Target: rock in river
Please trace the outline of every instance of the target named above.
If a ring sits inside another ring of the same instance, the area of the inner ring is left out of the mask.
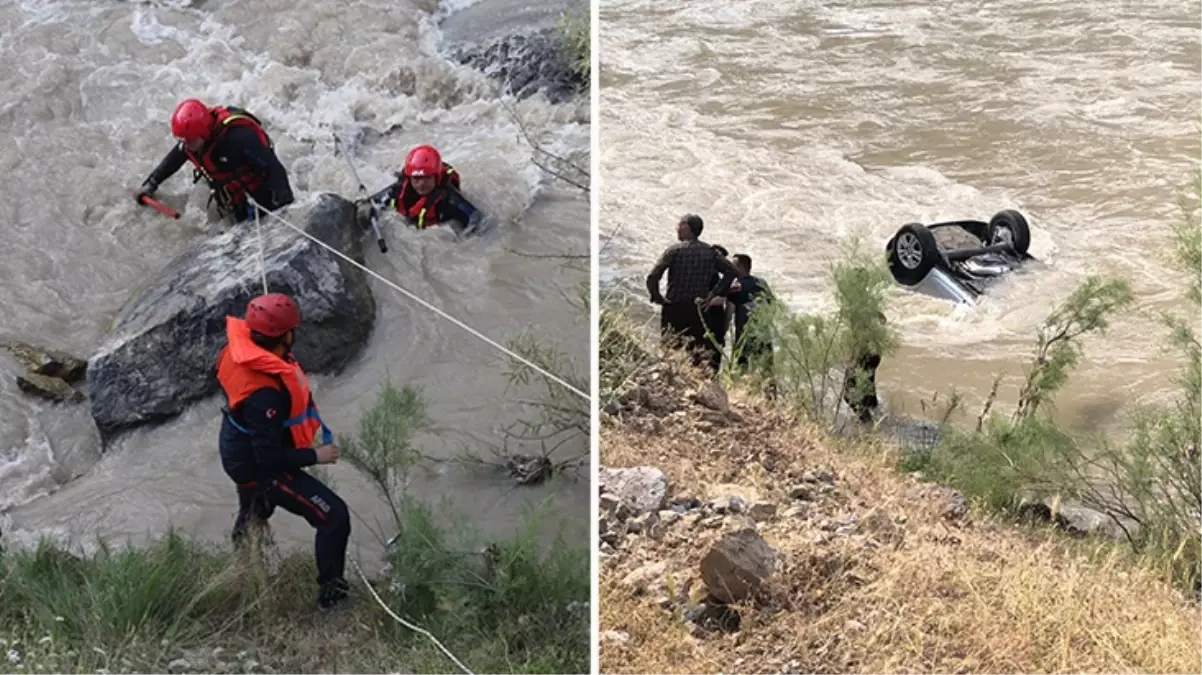
[[[87,372],[92,415],[106,444],[120,433],[144,425],[160,423],[180,414],[188,405],[218,392],[214,362],[225,341],[225,316],[244,316],[247,301],[263,292],[256,225],[252,221],[200,242],[170,263],[156,278],[140,288],[119,313],[99,350],[89,359]],[[264,260],[269,291],[290,293],[300,305],[303,320],[293,350],[302,367],[310,374],[338,373],[358,354],[367,341],[374,325],[376,309],[366,274],[270,216],[262,221]],[[335,195],[323,194],[302,222],[297,204],[280,215],[356,261],[364,259],[353,204]]]

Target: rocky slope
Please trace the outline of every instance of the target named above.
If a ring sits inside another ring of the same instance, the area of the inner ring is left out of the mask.
[[[602,414],[601,535],[601,672],[1012,672],[1087,671],[1196,672],[1202,653],[1198,609],[1146,571],[1121,560],[1116,548],[1091,540],[1072,540],[1054,532],[1017,527],[980,516],[956,491],[895,472],[896,451],[876,441],[834,442],[822,432],[765,403],[703,383],[678,366],[659,361],[628,380],[619,399]]]

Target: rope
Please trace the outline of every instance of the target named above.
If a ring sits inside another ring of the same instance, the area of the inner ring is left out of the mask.
[[[357,268],[363,271],[469,333],[510,357],[520,362],[548,379],[557,383],[591,404],[591,397],[587,394],[564,380],[493,340],[412,293],[356,261],[273,212],[263,209],[268,215],[291,228]],[[249,201],[256,206],[260,206],[253,198],[248,196]]]
[[[362,569],[356,556],[351,552],[348,556],[352,565],[367,589],[378,604],[388,615],[403,626],[428,638],[462,670],[468,675],[475,675],[432,634],[427,630],[409,622],[397,615],[378,594]],[[277,556],[281,555],[274,539],[272,529],[269,524],[265,523],[261,535],[266,546],[260,546],[260,551],[265,555],[270,555],[267,551],[271,551]],[[362,523],[363,519],[358,514],[354,514]]]
[[[475,675],[438,640],[428,631],[418,626],[408,622],[396,614],[379,596],[359,565],[357,557],[352,555],[350,558],[353,566],[367,588],[380,607],[396,621],[406,627],[427,637],[467,675]]]
[[[264,238],[259,208],[255,208],[255,220],[258,237],[258,244],[260,268],[263,288],[263,294],[267,295],[268,291],[267,275],[265,265],[264,244]]]

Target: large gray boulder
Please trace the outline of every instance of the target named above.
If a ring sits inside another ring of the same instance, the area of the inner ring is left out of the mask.
[[[119,313],[99,350],[88,360],[87,379],[92,414],[105,444],[122,432],[144,425],[160,423],[180,414],[188,405],[218,392],[214,363],[224,343],[226,315],[243,316],[249,299],[263,292],[257,228],[252,220],[197,244],[170,263],[157,277],[138,290]],[[262,224],[264,260],[269,291],[289,293],[300,303],[303,321],[294,346],[294,354],[308,374],[333,374],[342,370],[365,346],[374,325],[376,309],[366,274],[289,227],[267,217]],[[295,205],[282,216],[356,261],[364,259],[352,202],[325,193],[302,220]]]

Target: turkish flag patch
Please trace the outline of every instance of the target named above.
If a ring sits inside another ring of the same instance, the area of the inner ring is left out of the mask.
[[[273,408],[267,409],[265,414],[268,419],[274,419],[277,411]]]

